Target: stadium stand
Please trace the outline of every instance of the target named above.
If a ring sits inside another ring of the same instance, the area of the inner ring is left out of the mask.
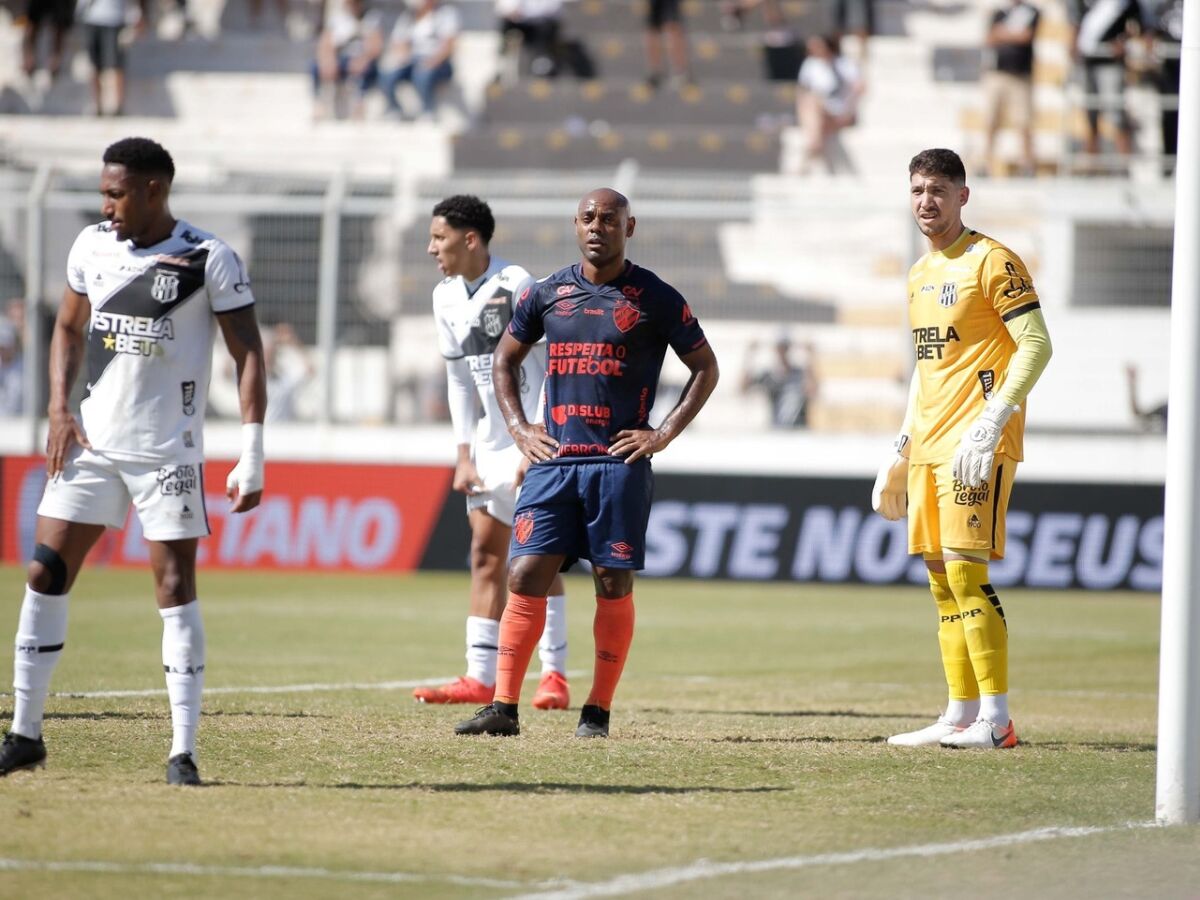
[[[437,123],[386,122],[377,96],[364,121],[313,121],[309,77],[316,3],[293,0],[294,19],[252,30],[239,0],[191,0],[196,27],[183,39],[169,14],[130,53],[129,116],[119,120],[87,116],[87,66],[79,53],[53,86],[20,76],[15,0],[1,0],[0,13],[0,191],[24,204],[37,167],[51,160],[58,175],[47,232],[68,232],[93,215],[92,182],[98,148],[129,133],[148,133],[177,151],[181,194],[221,233],[241,238],[265,318],[290,320],[306,343],[319,344],[319,299],[330,208],[337,223],[334,336],[338,357],[333,419],[387,421],[409,416],[396,391],[429,375],[428,295],[436,274],[425,256],[428,209],[445,193],[474,192],[491,200],[499,220],[496,250],[542,275],[575,257],[569,216],[580,193],[603,182],[628,190],[642,221],[633,251],[693,299],[734,371],[751,342],[786,327],[794,339],[813,342],[821,389],[811,420],[814,430],[887,431],[895,425],[908,364],[902,297],[905,271],[919,250],[900,185],[908,158],[924,145],[959,146],[971,163],[982,142],[978,79],[985,6],[948,0],[879,0],[877,32],[861,56],[867,87],[857,125],[843,134],[858,178],[799,177],[794,82],[769,80],[767,31],[755,18],[727,32],[716,2],[685,0],[694,82],[651,89],[645,84],[640,0],[574,0],[563,8],[563,33],[586,48],[597,78],[532,79],[504,65],[489,0],[458,0],[466,28],[455,56],[456,94]],[[1130,195],[1121,181],[1050,182],[1073,167],[1082,99],[1070,82],[1065,18],[1058,0],[1044,0],[1036,80],[1038,181],[975,182],[971,224],[1004,236],[1032,267],[1054,319],[1098,337],[1132,307],[1147,336],[1165,316],[1163,261],[1170,244],[1170,194],[1156,181]],[[1031,417],[1034,427],[1119,428],[1126,424],[1120,408],[1088,410],[1071,401],[1085,376],[1120,387],[1121,366],[1097,355],[1054,366],[1039,396],[1055,412]],[[18,209],[0,216],[0,282],[9,297],[21,294],[26,254]],[[723,384],[702,428],[766,427],[766,410]],[[799,34],[828,27],[819,0],[780,0],[788,27]],[[45,249],[47,297],[60,288],[61,239],[51,234]],[[1166,372],[1154,352],[1133,350],[1151,392]],[[1134,178],[1145,178],[1154,161],[1133,168]],[[386,0],[389,23],[402,4]],[[1143,114],[1157,111],[1143,92]]]

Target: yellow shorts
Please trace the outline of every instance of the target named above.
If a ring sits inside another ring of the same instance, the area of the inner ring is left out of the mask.
[[[908,479],[909,553],[940,553],[943,548],[989,550],[992,560],[1004,557],[1007,508],[1017,465],[1016,460],[998,454],[994,460],[992,478],[977,489],[967,489],[951,475],[952,462],[910,465]]]

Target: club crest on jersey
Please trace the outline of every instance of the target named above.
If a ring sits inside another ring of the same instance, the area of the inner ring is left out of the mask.
[[[481,324],[486,335],[490,338],[496,338],[500,336],[504,329],[504,324],[501,317],[500,310],[492,308],[493,309],[485,309],[481,317]]]
[[[955,282],[944,282],[941,287],[939,299],[939,304],[943,307],[948,308],[954,305],[958,301],[957,292],[957,286]]]
[[[526,512],[518,515],[514,522],[514,536],[518,544],[524,545],[528,541],[532,534],[534,527],[534,515],[530,512]]]
[[[154,281],[151,288],[151,296],[157,301],[163,303],[171,303],[178,299],[180,281],[178,274],[170,271],[156,270]]]
[[[640,318],[640,309],[628,300],[618,300],[613,311],[613,320],[619,330],[624,333],[628,332],[636,325]]]

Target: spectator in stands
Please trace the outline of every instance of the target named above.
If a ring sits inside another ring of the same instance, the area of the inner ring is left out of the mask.
[[[25,25],[22,37],[22,69],[27,77],[33,77],[37,69],[38,43],[43,26],[49,24],[52,33],[50,54],[46,59],[45,68],[52,80],[57,78],[61,70],[64,54],[65,43],[73,24],[75,4],[74,0],[28,0],[25,16]]]
[[[311,68],[314,91],[317,100],[316,117],[330,116],[335,110],[337,89],[347,81],[353,81],[357,91],[351,114],[355,118],[362,118],[365,95],[377,82],[379,75],[379,60],[384,44],[381,13],[377,10],[369,8],[365,0],[343,0],[330,13],[317,41],[316,59]]]
[[[308,350],[300,340],[293,327],[288,322],[281,322],[263,330],[263,343],[268,395],[270,399],[265,422],[278,422],[293,421],[298,418],[297,395],[316,373],[316,369]]]
[[[1069,17],[1074,29],[1073,56],[1082,66],[1084,85],[1087,128],[1084,141],[1084,152],[1093,156],[1099,151],[1099,121],[1102,110],[1110,113],[1115,120],[1114,145],[1119,155],[1128,156],[1132,150],[1132,123],[1125,105],[1126,61],[1127,38],[1131,27],[1146,31],[1154,26],[1148,0],[1066,0]]]
[[[858,44],[857,52],[860,59],[865,60],[867,55],[869,37],[875,32],[874,0],[824,0],[829,16],[832,32],[839,42],[846,36],[851,34],[856,37]]]
[[[250,28],[256,28],[261,27],[263,0],[249,0],[248,10]],[[274,0],[274,4],[281,26],[285,26],[287,22],[289,13],[289,0]],[[186,0],[180,0],[181,4]]]
[[[1026,175],[1034,175],[1035,163],[1033,139],[1033,78],[1034,40],[1039,20],[1039,10],[1026,0],[1009,0],[1009,6],[994,12],[984,43],[991,51],[991,69],[984,73],[986,157],[987,169],[992,175],[1004,174],[996,156],[996,138],[1002,124],[1011,124],[1020,134],[1022,155],[1020,162],[1020,173]]]
[[[764,23],[767,27],[773,29],[782,27],[784,23],[784,17],[780,9],[778,0],[722,0],[721,7],[721,23],[723,28],[728,31],[739,31],[745,26],[747,16],[756,9],[762,8]]]
[[[865,89],[856,64],[841,53],[838,39],[833,36],[812,35],[806,41],[807,55],[800,69],[797,115],[804,137],[805,156],[801,166],[801,174],[807,173],[816,160],[821,160],[830,174],[854,173],[855,167],[840,139],[840,131],[856,123],[858,104]]]
[[[438,89],[453,78],[453,55],[461,25],[458,9],[437,0],[407,0],[409,10],[397,20],[391,36],[391,46],[400,64],[383,75],[381,86],[387,100],[389,112],[402,117],[403,111],[396,97],[396,89],[401,82],[410,82],[418,95],[422,107],[421,118],[431,119],[435,116]]]
[[[77,21],[81,28],[81,37],[93,67],[92,84],[93,101],[96,115],[104,116],[103,89],[103,73],[112,72],[115,100],[112,115],[124,115],[126,94],[126,51],[120,39],[120,33],[127,23],[129,3],[125,0],[78,0]],[[138,39],[145,33],[149,15],[148,0],[138,0],[139,16],[134,27],[133,36]]]
[[[530,74],[539,77],[554,77],[558,71],[559,46],[562,0],[496,0],[495,8],[499,21],[502,38],[506,46],[514,40],[528,56]]]
[[[1157,84],[1160,97],[1160,108],[1162,151],[1164,155],[1163,173],[1169,175],[1175,170],[1175,156],[1177,152],[1179,110],[1178,105],[1181,81],[1181,49],[1183,26],[1183,10],[1184,0],[1162,0],[1156,10],[1154,53],[1159,65]]]
[[[24,300],[18,299],[9,302],[5,317],[0,319],[0,417],[22,415],[24,396],[24,364],[22,348],[22,333],[19,323],[23,322]],[[20,319],[13,315],[14,310],[20,310]]]
[[[748,393],[755,389],[763,391],[769,403],[772,428],[807,428],[810,405],[817,393],[817,385],[812,366],[813,351],[811,345],[802,346],[799,358],[793,353],[790,338],[782,333],[772,346],[772,356],[766,364],[756,368],[752,362],[759,349],[758,341],[749,343],[741,380],[741,392]]]
[[[1148,407],[1142,407],[1138,400],[1138,389],[1139,371],[1136,365],[1132,363],[1127,363],[1125,369],[1127,382],[1129,409],[1140,430],[1148,432],[1161,433],[1166,432],[1168,408],[1165,400],[1158,404]]]
[[[644,38],[648,74],[645,82],[654,90],[664,82],[663,43],[665,39],[667,53],[672,69],[671,82],[678,84],[688,84],[693,80],[690,68],[687,36],[684,27],[680,0],[649,0]]]

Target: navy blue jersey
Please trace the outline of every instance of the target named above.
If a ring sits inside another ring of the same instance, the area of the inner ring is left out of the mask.
[[[622,430],[647,428],[667,347],[682,357],[706,345],[704,332],[681,294],[653,273],[626,261],[624,272],[610,283],[596,285],[586,280],[578,264],[562,269],[521,291],[508,332],[524,345],[547,338],[547,373],[545,383],[545,423],[549,434],[559,442],[558,458],[564,461],[599,457],[621,462],[607,453],[615,435]]]

